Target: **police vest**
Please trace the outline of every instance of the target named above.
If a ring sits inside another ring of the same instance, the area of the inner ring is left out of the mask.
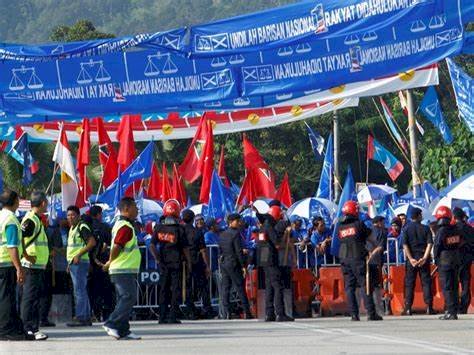
[[[88,225],[80,221],[75,227],[71,227],[68,234],[67,253],[66,258],[69,264],[73,259],[79,252],[83,248],[87,245],[85,241],[80,237],[80,231],[84,228],[91,232],[91,231]],[[84,253],[80,258],[80,262],[89,262],[89,257],[88,253]]]
[[[365,242],[365,237],[363,240],[358,226],[359,222],[353,222],[355,223],[341,224],[338,226],[337,236],[340,242],[339,254],[339,258],[344,259],[358,259],[362,258],[366,255]]]
[[[29,268],[36,269],[45,269],[49,259],[49,252],[48,241],[47,236],[42,223],[36,214],[32,210],[25,215],[22,221],[23,225],[27,220],[31,220],[34,224],[34,228],[33,233],[30,237],[24,238],[24,245],[27,246],[26,251],[28,255],[36,257],[36,262],[33,264],[30,263],[24,258],[21,259],[22,266]]]
[[[127,220],[119,219],[114,225],[112,232],[112,246],[118,231],[122,228],[130,228],[133,234],[132,239],[127,242],[116,259],[113,260],[110,265],[109,272],[111,274],[138,274],[141,262],[141,254],[138,247],[138,243],[133,225]]]
[[[12,225],[16,226],[17,230],[18,238],[18,245],[17,245],[19,256],[23,255],[22,254],[22,247],[20,242],[22,237],[22,233],[20,224],[14,214],[14,213],[6,209],[2,209],[0,212],[0,267],[9,267],[13,266],[13,264],[7,247],[6,228],[7,226]]]
[[[445,250],[456,250],[460,248],[463,242],[462,231],[460,228],[453,227],[451,228],[446,228],[447,230],[442,235],[441,241]]]

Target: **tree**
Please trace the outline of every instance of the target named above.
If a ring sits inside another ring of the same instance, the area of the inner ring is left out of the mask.
[[[92,22],[88,20],[78,20],[75,24],[71,26],[61,25],[54,28],[50,36],[50,40],[57,42],[63,42],[82,41],[86,40],[99,39],[114,38],[116,35],[101,32],[97,30]]]

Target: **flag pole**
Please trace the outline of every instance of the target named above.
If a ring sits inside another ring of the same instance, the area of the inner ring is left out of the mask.
[[[419,168],[419,164],[417,148],[417,144],[415,130],[415,119],[413,99],[412,92],[411,90],[406,90],[407,96],[408,119],[409,127],[410,149],[410,153],[412,173],[413,197],[418,197],[419,186],[421,183],[420,179],[418,175]]]
[[[334,144],[333,148],[334,154],[334,165],[333,169],[334,183],[334,200],[337,201],[339,197],[340,191],[339,186],[340,188],[339,177],[340,179],[339,172],[339,155],[340,147],[339,124],[339,118],[336,109],[333,112],[333,128]]]
[[[368,186],[369,178],[369,165],[370,159],[367,158],[366,165],[366,183]]]

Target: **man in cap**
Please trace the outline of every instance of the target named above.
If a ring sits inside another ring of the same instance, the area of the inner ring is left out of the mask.
[[[405,228],[402,228],[402,234],[403,246],[406,256],[405,281],[405,306],[402,315],[412,315],[412,306],[414,298],[414,291],[417,275],[420,275],[423,291],[423,295],[424,301],[427,307],[427,314],[435,314],[433,307],[432,284],[430,264],[431,262],[431,251],[433,244],[432,234],[429,228],[421,223],[422,219],[422,211],[418,208],[413,208],[410,216],[411,222],[406,224]]]
[[[244,309],[244,318],[249,319],[253,318],[251,314],[248,300],[245,289],[244,281],[246,274],[246,268],[244,256],[241,244],[240,227],[240,223],[241,215],[234,213],[227,217],[229,228],[221,233],[219,240],[220,266],[222,277],[222,287],[221,300],[223,307],[224,315],[225,319],[231,319],[230,307],[230,292],[233,285],[236,290]]]

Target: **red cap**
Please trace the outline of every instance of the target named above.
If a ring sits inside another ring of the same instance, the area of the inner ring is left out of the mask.
[[[346,202],[345,202],[342,209],[342,213],[345,215],[349,215],[352,216],[357,217],[359,212],[359,207],[357,202],[351,200]]]
[[[446,206],[440,206],[436,209],[435,213],[435,217],[438,221],[439,220],[443,218],[452,219],[452,213],[450,208]]]
[[[166,217],[173,217],[178,218],[180,213],[181,207],[178,201],[174,199],[169,199],[171,200],[166,201],[163,207],[163,215]]]

